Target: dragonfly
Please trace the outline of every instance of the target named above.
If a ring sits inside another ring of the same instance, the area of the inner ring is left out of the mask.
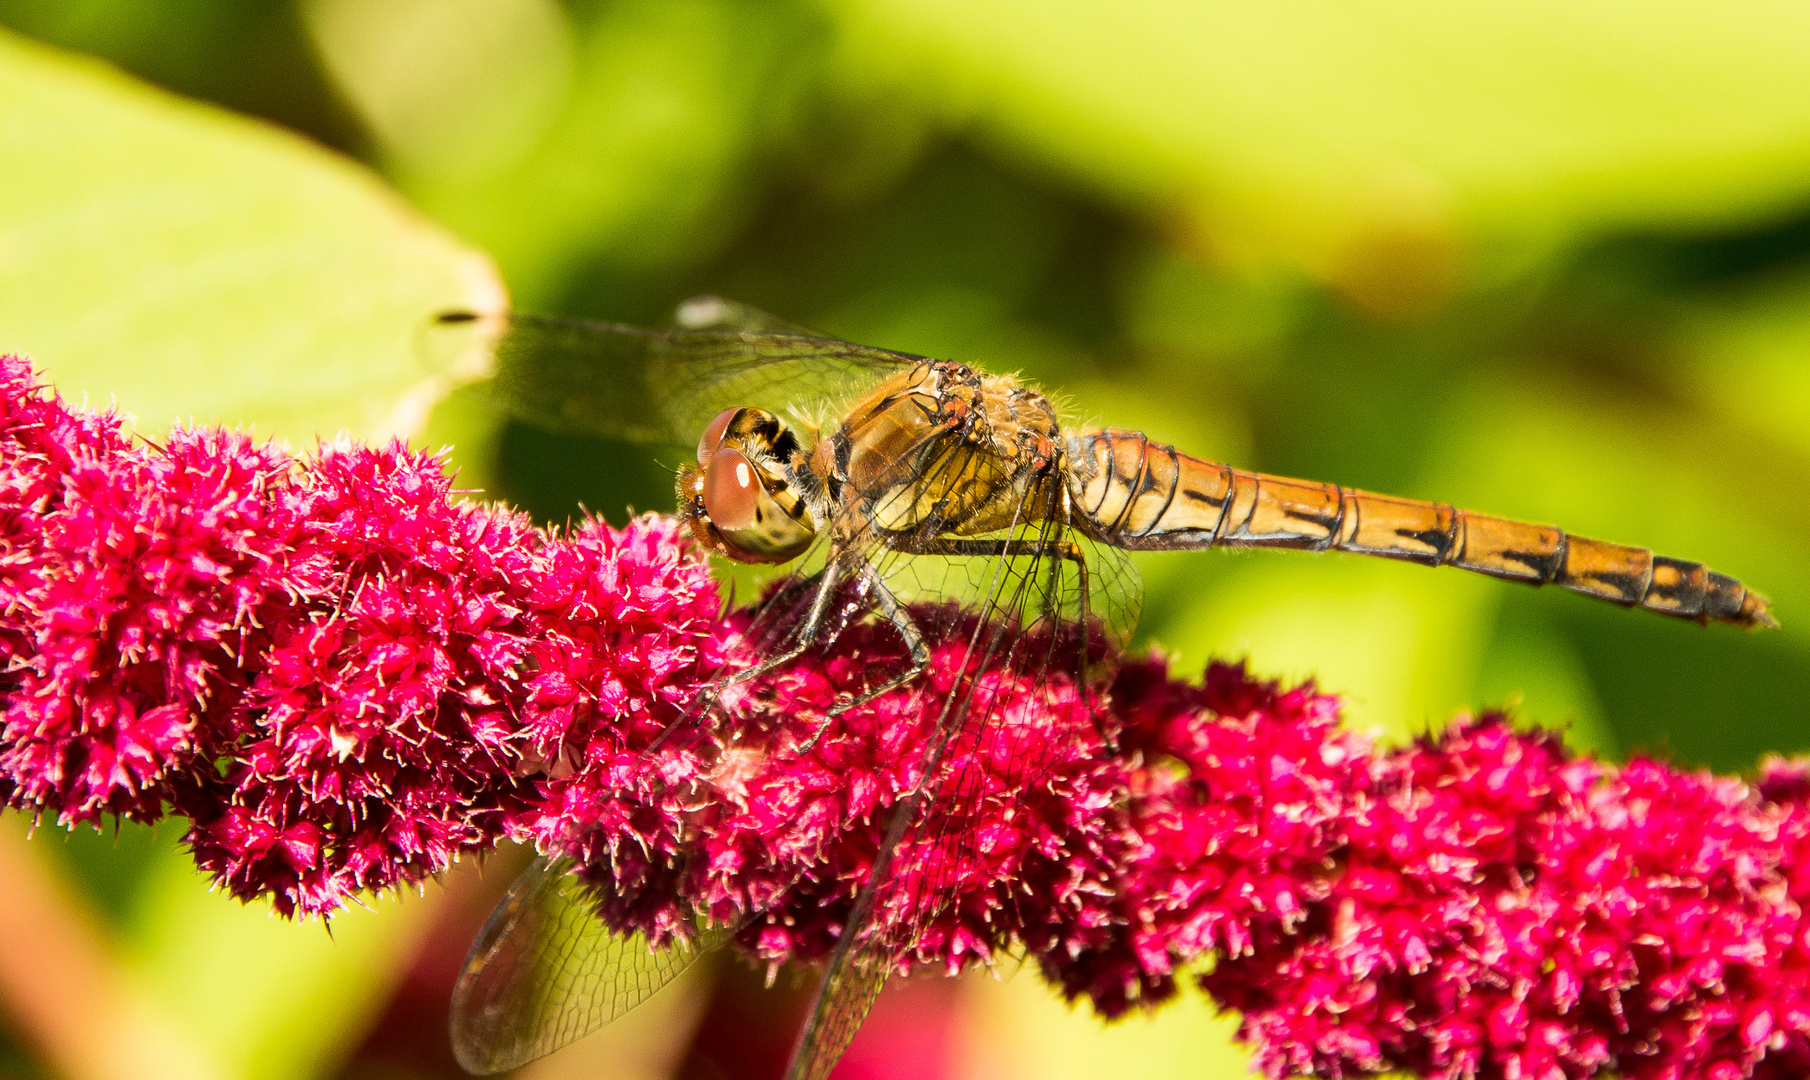
[[[475,333],[494,359],[493,397],[512,414],[551,430],[696,449],[677,474],[677,512],[700,547],[736,562],[798,568],[768,591],[748,634],[755,656],[717,682],[695,709],[707,710],[725,689],[769,673],[832,641],[855,619],[875,620],[897,636],[903,661],[831,709],[824,722],[922,678],[938,635],[963,634],[971,671],[1012,658],[1022,669],[1103,689],[1137,622],[1142,587],[1125,553],[1232,547],[1344,552],[1461,569],[1530,585],[1549,585],[1671,617],[1750,628],[1777,626],[1764,596],[1701,563],[1438,503],[1265,474],[1199,458],[1130,429],[1071,430],[1046,394],[1010,374],[823,337],[736,302],[701,296],[682,304],[670,329],[530,315],[442,314],[440,329]],[[512,887],[474,943],[454,993],[454,1051],[470,1072],[499,1072],[549,1052],[619,1016],[749,924],[713,925],[700,915],[692,932],[661,943],[608,927],[567,859],[542,857]],[[998,721],[976,679],[957,679],[940,706],[915,788],[901,799],[833,951],[787,1072],[788,1080],[822,1080],[839,1060],[891,974],[907,966],[914,933],[952,900],[950,878],[916,874],[907,885],[893,876],[893,856],[961,806],[962,778],[945,776],[945,753],[955,735]],[[913,889],[909,904],[888,904],[888,889]],[[904,919],[874,919],[878,907],[916,913]]]

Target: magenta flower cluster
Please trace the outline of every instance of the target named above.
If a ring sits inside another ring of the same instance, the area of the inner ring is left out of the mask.
[[[456,499],[439,458],[399,446],[325,445],[312,462],[218,429],[175,430],[162,445],[131,441],[117,415],[77,410],[39,388],[25,362],[0,357],[0,646],[6,703],[0,741],[0,791],[11,805],[65,824],[92,823],[109,814],[150,822],[172,811],[191,820],[187,841],[199,864],[244,900],[268,895],[283,914],[329,915],[357,892],[422,882],[464,852],[489,849],[540,801],[533,782],[574,717],[648,706],[638,695],[684,697],[700,642],[711,634],[719,603],[703,562],[681,550],[672,525],[648,518],[621,535],[595,521],[556,542],[517,514]],[[552,684],[582,642],[607,658],[554,702]]]
[[[1022,947],[1055,986],[1110,1016],[1162,1002],[1189,971],[1219,1004],[1239,1011],[1258,1066],[1269,1075],[1351,1076],[1400,1069],[1431,1077],[1795,1078],[1810,1071],[1810,761],[1771,761],[1749,782],[1639,761],[1620,767],[1572,755],[1556,737],[1483,716],[1404,748],[1381,748],[1339,727],[1336,699],[1216,663],[1198,684],[1171,679],[1160,658],[1128,662],[1102,698],[1060,674],[1004,661],[970,672],[962,659],[974,624],[945,609],[919,612],[938,632],[925,679],[828,720],[831,705],[901,659],[895,634],[863,623],[771,675],[728,688],[702,719],[694,704],[720,667],[738,663],[748,617],[725,612],[706,565],[670,520],[648,515],[619,530],[593,520],[561,534],[455,497],[440,459],[399,446],[325,445],[311,460],[216,429],[177,430],[161,445],[130,439],[117,416],[74,409],[42,388],[25,362],[0,358],[0,799],[18,811],[67,824],[184,815],[196,861],[240,898],[269,898],[282,913],[326,916],[359,892],[409,885],[508,837],[576,857],[612,924],[668,935],[699,907],[725,920],[756,912],[737,943],[767,964],[822,958],[834,945],[899,802],[917,786],[951,692],[984,703],[944,746],[925,801],[934,814],[900,846],[872,923],[909,962],[957,970]]]

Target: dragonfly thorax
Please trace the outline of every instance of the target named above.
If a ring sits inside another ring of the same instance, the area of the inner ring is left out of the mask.
[[[711,422],[699,442],[696,466],[686,465],[678,477],[678,505],[696,540],[707,549],[741,562],[784,563],[802,554],[816,537],[816,526],[806,499],[792,481],[802,456],[797,439],[779,417],[758,408],[726,409]]]
[[[891,546],[911,549],[941,536],[971,536],[1005,530],[1040,517],[1060,487],[1051,480],[1060,472],[1063,450],[1056,413],[1045,397],[1011,377],[985,374],[960,363],[939,361],[922,364],[883,383],[850,409],[841,425],[820,444],[812,462],[838,500],[856,507],[860,527]]]

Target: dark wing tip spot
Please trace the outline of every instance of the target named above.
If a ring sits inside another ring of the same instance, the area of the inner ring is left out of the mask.
[[[454,324],[474,322],[479,320],[480,316],[474,312],[462,310],[451,310],[440,312],[434,317],[434,321],[443,324]]]

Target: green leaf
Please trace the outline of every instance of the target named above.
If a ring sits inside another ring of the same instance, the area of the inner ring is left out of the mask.
[[[29,353],[67,397],[99,403],[114,399],[149,435],[178,420],[256,425],[256,431],[305,445],[343,429],[365,437],[416,430],[441,389],[415,343],[420,325],[437,309],[497,303],[503,292],[486,260],[433,225],[364,169],[294,134],[158,91],[101,64],[0,34],[0,227],[0,350]]]
[[[887,81],[949,119],[1071,173],[1115,199],[1169,207],[1200,246],[1223,257],[1286,256],[1339,283],[1388,293],[1425,287],[1479,249],[1533,254],[1592,229],[1726,224],[1780,211],[1810,188],[1810,78],[1810,29],[1803,6],[1778,0],[1748,0],[1712,6],[1677,2],[1484,3],[1208,3],[1174,0],[1108,5],[1019,0],[977,5],[956,0],[847,0],[833,5],[850,45],[850,72]]]
[[[576,28],[571,86],[557,109],[536,118],[542,127],[530,146],[520,146],[519,132],[498,126],[501,110],[455,116],[464,145],[435,162],[403,152],[411,140],[430,140],[449,118],[418,114],[414,130],[391,149],[399,185],[438,218],[483,244],[500,264],[525,309],[545,309],[575,290],[598,286],[584,277],[600,259],[612,270],[609,294],[594,297],[616,313],[643,279],[673,264],[703,259],[735,228],[732,212],[744,197],[749,159],[784,110],[792,68],[808,61],[808,20],[784,5],[734,5],[695,0],[603,5]],[[349,5],[349,13],[373,20],[374,5]],[[657,311],[673,299],[658,288]],[[381,114],[367,111],[371,123],[382,129]]]

